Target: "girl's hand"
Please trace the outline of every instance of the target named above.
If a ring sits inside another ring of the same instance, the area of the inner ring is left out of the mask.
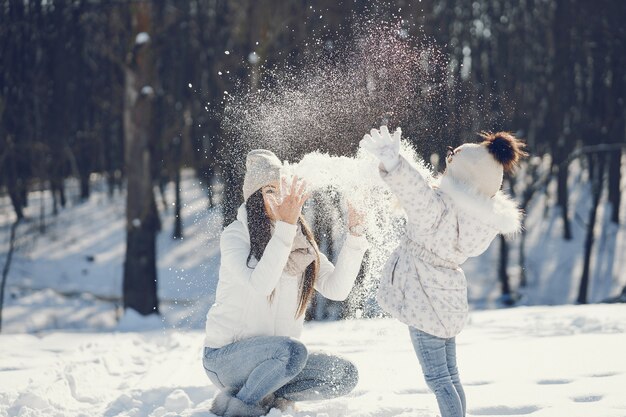
[[[268,202],[274,217],[276,221],[282,221],[291,224],[296,224],[300,216],[302,207],[311,194],[305,193],[306,186],[306,182],[294,177],[290,186],[287,184],[287,180],[283,177],[281,181],[280,201],[275,195],[268,195]]]
[[[347,203],[348,209],[348,228],[351,234],[357,236],[361,236],[364,232],[364,213],[356,208],[348,201]]]
[[[381,163],[387,172],[391,172],[399,163],[399,155],[401,134],[401,130],[398,126],[392,137],[389,132],[387,126],[381,126],[379,130],[375,129],[371,129],[370,134],[366,134],[360,142],[359,146],[374,155]]]

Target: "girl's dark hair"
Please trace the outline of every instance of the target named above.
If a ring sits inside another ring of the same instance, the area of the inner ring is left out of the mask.
[[[247,259],[247,266],[250,267],[250,261],[253,255],[255,259],[260,260],[271,237],[271,222],[265,210],[263,195],[261,190],[258,190],[251,195],[245,203],[247,215],[247,220],[250,239],[250,252]],[[300,297],[296,317],[299,317],[306,312],[307,307],[310,300],[313,295],[315,283],[319,273],[319,251],[313,235],[303,216],[301,215],[298,222],[304,234],[313,247],[316,253],[316,260],[307,267],[300,285]],[[273,292],[269,299],[271,300],[273,296]]]
[[[482,144],[486,146],[488,150],[498,162],[502,165],[505,172],[510,173],[518,164],[520,160],[529,155],[523,150],[527,145],[512,134],[508,132],[499,132],[495,133],[485,132],[481,132],[480,135],[483,139]]]

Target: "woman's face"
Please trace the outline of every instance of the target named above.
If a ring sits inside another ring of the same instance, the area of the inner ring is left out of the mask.
[[[452,162],[454,158],[454,156],[462,151],[461,147],[458,147],[455,149],[450,146],[448,146],[448,150],[446,158],[446,167],[448,167]]]
[[[448,146],[448,152],[446,155],[446,161],[447,165],[450,165],[450,162],[452,162],[452,160],[457,153],[461,152],[461,148],[459,147],[455,149],[451,146]]]
[[[279,200],[279,182],[275,181],[265,186],[261,189],[263,196],[264,203],[265,209],[267,215],[270,220],[275,221],[275,217],[271,209],[269,201],[270,197],[272,196]]]

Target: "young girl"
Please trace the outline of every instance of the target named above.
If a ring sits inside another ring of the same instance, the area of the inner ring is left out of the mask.
[[[263,416],[273,407],[284,409],[294,401],[325,399],[348,394],[356,385],[359,376],[352,362],[330,354],[312,353],[297,339],[302,331],[305,311],[315,290],[332,300],[344,300],[348,295],[358,274],[368,241],[358,231],[361,227],[361,215],[349,207],[348,224],[350,230],[335,266],[319,251],[312,234],[300,211],[308,196],[304,194],[305,185],[295,178],[289,186],[285,183],[280,187],[281,162],[271,151],[255,150],[248,153],[243,189],[245,203],[239,209],[237,219],[221,232],[221,263],[215,303],[207,314],[203,366],[209,378],[221,391],[214,400],[211,412],[219,416]]]
[[[446,159],[447,167],[438,184],[430,184],[418,170],[399,154],[401,132],[398,127],[392,138],[386,126],[382,126],[379,131],[375,129],[365,135],[360,145],[379,159],[380,174],[402,205],[407,215],[405,235],[385,266],[377,297],[379,305],[390,314],[409,326],[410,336],[427,383],[436,396],[442,417],[460,417],[466,414],[466,402],[457,367],[455,337],[464,327],[468,314],[467,289],[466,279],[460,265],[469,257],[477,256],[484,252],[498,233],[513,233],[519,231],[521,214],[512,200],[500,192],[504,172],[510,172],[525,154],[524,144],[508,133],[482,134],[483,141],[478,144],[465,144],[449,152]]]

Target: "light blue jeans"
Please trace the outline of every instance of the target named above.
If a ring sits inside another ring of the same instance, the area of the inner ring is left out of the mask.
[[[464,417],[466,412],[466,403],[465,394],[459,376],[456,359],[456,347],[455,338],[444,339],[423,332],[413,327],[409,327],[410,334],[413,345],[424,374],[427,385],[435,393],[442,417]]]
[[[203,365],[210,380],[222,390],[230,390],[242,401],[248,404],[258,404],[269,394],[273,393],[278,397],[293,401],[302,401],[334,398],[352,392],[358,381],[358,371],[354,364],[340,357],[322,353],[309,353],[304,345],[297,340],[288,337],[272,336],[259,336],[239,341],[220,348],[204,348]]]

